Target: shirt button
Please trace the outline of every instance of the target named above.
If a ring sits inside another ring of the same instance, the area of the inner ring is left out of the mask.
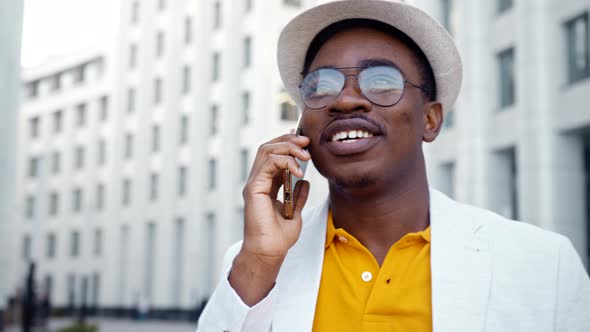
[[[338,238],[340,242],[345,243],[349,242],[348,241],[348,240],[347,238],[343,236],[339,236],[339,238]]]
[[[362,273],[361,277],[363,281],[368,282],[372,280],[372,274],[373,273],[366,271]]]

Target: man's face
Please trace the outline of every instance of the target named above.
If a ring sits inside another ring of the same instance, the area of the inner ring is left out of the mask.
[[[329,181],[332,189],[385,187],[394,184],[404,177],[411,176],[419,163],[423,160],[421,142],[433,140],[440,129],[440,123],[433,125],[428,113],[434,103],[441,121],[440,104],[429,102],[421,90],[406,83],[402,99],[392,107],[384,107],[373,104],[362,95],[355,78],[347,77],[344,89],[335,101],[321,110],[306,109],[303,114],[303,134],[311,139],[309,149],[315,166]],[[405,79],[419,85],[423,83],[414,53],[403,43],[379,31],[363,28],[359,28],[340,32],[323,44],[310,66],[309,72],[324,66],[340,68],[362,66],[372,60],[379,62],[384,60],[395,64],[401,71]],[[352,131],[368,132],[373,137],[361,138],[353,142],[333,141],[335,134]],[[342,73],[357,75],[360,69],[344,69]]]

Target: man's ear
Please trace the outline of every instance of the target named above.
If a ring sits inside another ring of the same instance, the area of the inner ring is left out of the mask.
[[[425,104],[424,113],[424,124],[423,141],[427,142],[431,142],[435,140],[439,133],[442,127],[444,117],[441,103],[432,101]]]

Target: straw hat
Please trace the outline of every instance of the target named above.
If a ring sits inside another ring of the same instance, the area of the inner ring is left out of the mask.
[[[433,71],[437,93],[436,100],[441,103],[445,111],[450,110],[458,95],[462,79],[462,67],[461,58],[452,37],[437,21],[421,10],[411,5],[397,1],[369,0],[345,0],[326,3],[312,8],[300,14],[290,21],[281,32],[278,43],[278,64],[281,77],[287,91],[301,110],[305,108],[300,94],[299,87],[303,78],[301,74],[307,50],[315,36],[322,30],[333,23],[348,19],[371,19],[391,25],[409,36],[421,49],[428,60]]]

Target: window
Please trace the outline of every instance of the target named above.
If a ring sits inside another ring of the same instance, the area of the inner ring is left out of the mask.
[[[76,122],[78,127],[82,127],[85,126],[86,122],[86,104],[82,103],[81,103],[76,106],[76,114],[77,118]]]
[[[47,240],[46,254],[47,258],[54,258],[56,253],[56,235],[53,233],[48,233],[46,242]]]
[[[104,202],[105,188],[103,184],[98,184],[96,187],[96,199],[95,203],[96,205],[96,209],[99,211],[103,210],[104,206]]]
[[[220,1],[216,1],[214,5],[214,16],[213,14],[214,23],[213,25],[214,29],[218,29],[221,27],[222,21],[222,12],[221,3]]]
[[[35,196],[31,195],[26,196],[25,205],[25,217],[28,219],[32,219],[35,217],[36,201]]]
[[[52,160],[51,164],[52,172],[53,174],[57,174],[60,172],[61,166],[61,156],[60,152],[56,151],[52,153]]]
[[[79,146],[75,148],[75,159],[74,168],[76,169],[80,169],[84,167],[84,158],[85,152],[83,147]]]
[[[203,251],[207,253],[205,266],[213,266],[214,263],[217,256],[216,253],[216,242],[217,233],[216,220],[216,216],[212,211],[206,215],[206,226],[204,246]],[[204,280],[205,280],[206,289],[212,289],[214,286],[214,273],[208,269],[204,269],[205,276]]]
[[[70,235],[70,256],[73,257],[78,257],[80,253],[80,233],[77,231],[72,231]]]
[[[165,10],[166,5],[166,1],[164,0],[158,0],[158,10],[163,11],[161,10]]]
[[[72,205],[72,209],[74,213],[80,212],[82,208],[83,202],[83,193],[81,188],[75,188],[73,191]]]
[[[288,101],[284,101],[286,102],[281,103],[281,120],[286,121],[296,121],[298,116],[297,108],[294,103]]]
[[[184,264],[183,263],[185,255],[185,221],[182,217],[175,220],[175,227],[173,239],[172,266],[172,295],[175,306],[181,306],[181,297],[183,292],[182,283],[183,268]]]
[[[245,0],[245,12],[250,12],[252,10],[253,6],[253,0]]]
[[[100,116],[100,120],[103,121],[103,122],[108,120],[108,105],[109,99],[108,101],[108,96],[102,96],[99,100]]]
[[[29,177],[32,178],[36,178],[39,174],[39,170],[40,158],[38,157],[31,157],[29,160]]]
[[[129,69],[135,69],[137,64],[137,45],[135,44],[130,44],[129,47],[129,56],[128,63]]]
[[[590,77],[590,48],[589,44],[590,36],[588,20],[589,16],[588,12],[587,12],[565,23],[567,50],[568,83],[573,83]]]
[[[123,180],[122,189],[122,205],[125,206],[129,205],[131,202],[131,182],[128,178]]]
[[[38,138],[39,136],[40,118],[38,117],[34,117],[30,119],[29,125],[30,137],[33,138]]]
[[[513,7],[513,0],[497,0],[497,4],[496,2],[497,8],[497,13],[500,14],[505,12]]]
[[[154,222],[148,222],[146,225],[145,239],[144,258],[144,266],[145,270],[143,271],[144,281],[143,293],[147,299],[152,299],[152,296],[154,284],[155,267],[156,249],[155,247],[157,243],[156,240],[156,226]]]
[[[156,35],[156,57],[161,57],[164,53],[164,44],[165,42],[164,38],[164,34],[162,31],[158,31]]]
[[[158,105],[159,104],[161,103],[162,97],[162,79],[160,78],[156,78],[154,81],[154,104]]]
[[[107,155],[106,147],[106,143],[104,139],[100,139],[98,143],[98,150],[97,157],[98,165],[104,165],[106,162],[106,153]]]
[[[440,182],[438,188],[440,190],[448,196],[454,199],[455,195],[455,185],[456,169],[455,162],[442,163],[439,167],[440,177]]]
[[[132,157],[133,153],[133,136],[131,133],[127,133],[125,136],[124,154],[124,158],[128,160],[129,159]]]
[[[216,171],[217,163],[216,159],[210,159],[209,162],[209,178],[208,187],[210,190],[214,190],[216,186]]]
[[[100,288],[101,282],[100,273],[95,271],[92,275],[91,280],[91,290],[90,303],[93,308],[97,308],[99,304],[100,294]]]
[[[181,116],[180,127],[180,144],[184,144],[188,143],[189,137],[189,119],[187,115],[183,115]]]
[[[452,24],[452,19],[453,1],[451,0],[441,0],[441,13],[442,18],[441,22],[444,27],[447,31],[452,34],[453,33]]]
[[[51,79],[51,91],[56,92],[57,92],[60,90],[61,86],[61,75],[60,73],[56,73]]]
[[[28,260],[26,261],[30,260],[31,256],[32,240],[31,236],[30,235],[26,235],[23,237],[22,250],[22,255],[23,259]]]
[[[212,81],[215,82],[219,80],[220,76],[220,58],[221,56],[219,52],[215,52],[213,55],[212,74]]]
[[[50,193],[49,202],[49,211],[48,211],[50,216],[56,216],[59,212],[59,194],[55,192],[51,192],[53,193]]]
[[[192,18],[190,17],[186,17],[184,23],[184,42],[187,46],[188,45],[191,43],[192,39]]]
[[[183,67],[182,76],[182,94],[186,94],[190,92],[191,84],[191,69],[188,65]]]
[[[284,5],[286,6],[297,7],[301,7],[301,4],[302,6],[301,0],[283,0]]]
[[[248,149],[243,148],[240,152],[241,166],[241,179],[242,181],[246,181],[248,177],[249,169],[250,164],[249,163],[248,157],[249,153],[248,154]]]
[[[130,113],[134,112],[135,108],[135,91],[133,88],[129,88],[127,91],[127,112]]]
[[[132,4],[131,11],[131,15],[130,20],[131,24],[137,24],[139,20],[140,9],[139,6],[139,1],[134,1]]]
[[[149,199],[153,201],[158,199],[158,188],[159,178],[158,174],[152,173],[150,176],[150,188]]]
[[[178,196],[184,196],[186,193],[187,172],[187,168],[185,166],[181,166],[178,170]]]
[[[212,105],[210,111],[210,134],[211,136],[216,135],[217,131],[217,126],[218,110],[218,106],[216,105]]]
[[[244,125],[248,124],[249,120],[250,106],[250,92],[246,91],[242,93],[242,124]]]
[[[93,252],[96,257],[100,257],[102,254],[102,250],[103,234],[102,230],[98,229],[95,229],[94,234],[94,241]]]
[[[515,102],[515,85],[514,52],[514,48],[510,48],[501,52],[497,56],[499,75],[499,104],[501,108],[504,108],[513,105]]]
[[[74,83],[79,84],[83,83],[85,79],[85,74],[87,65],[85,64],[83,64],[79,66],[74,70]]]
[[[26,85],[27,87],[28,96],[31,100],[39,95],[39,81],[32,81]]]
[[[250,36],[246,36],[243,41],[244,61],[243,66],[246,68],[250,67],[251,63],[252,42],[252,38]]]
[[[160,129],[159,125],[153,125],[152,128],[152,152],[158,152],[160,149]]]
[[[60,133],[62,130],[62,111],[60,110],[53,112],[53,129],[54,133]]]

